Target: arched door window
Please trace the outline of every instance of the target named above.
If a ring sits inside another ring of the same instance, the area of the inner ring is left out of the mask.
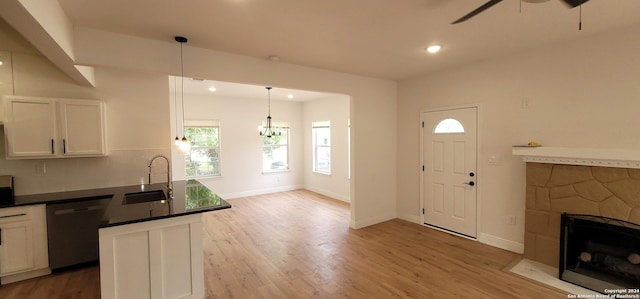
[[[465,131],[463,126],[458,120],[451,118],[446,118],[439,122],[435,127],[433,132],[436,134],[462,133],[466,132]]]

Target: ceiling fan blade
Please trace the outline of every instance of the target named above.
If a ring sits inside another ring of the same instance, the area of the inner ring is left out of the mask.
[[[452,23],[450,24],[457,24],[465,21],[484,11],[493,6],[501,2],[503,0],[491,0],[474,10],[462,17],[458,19]],[[580,0],[576,0],[574,1],[578,1]]]
[[[590,0],[561,0],[564,2],[568,5],[572,7],[576,7],[583,4]]]

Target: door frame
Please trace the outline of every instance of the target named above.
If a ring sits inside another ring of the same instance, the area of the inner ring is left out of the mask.
[[[481,154],[482,150],[482,121],[482,105],[478,103],[455,105],[424,109],[420,111],[420,166],[420,184],[419,209],[418,213],[421,225],[437,230],[468,239],[478,241],[482,235],[482,206],[483,174],[484,174],[481,161],[483,161]],[[423,211],[424,207],[424,171],[422,170],[425,162],[423,157],[424,149],[424,132],[425,128],[421,125],[424,120],[424,113],[464,109],[466,108],[475,108],[477,112],[476,135],[476,173],[479,175],[475,178],[476,184],[476,237],[474,238],[458,233],[426,224],[425,224]]]

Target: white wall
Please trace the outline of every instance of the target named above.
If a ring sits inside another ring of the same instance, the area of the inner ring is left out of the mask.
[[[616,33],[594,36],[561,44],[552,45],[508,57],[478,63],[400,82],[398,89],[398,139],[397,208],[399,217],[412,220],[419,219],[419,191],[420,185],[418,166],[420,159],[419,128],[420,110],[430,108],[473,103],[481,103],[478,185],[480,192],[480,241],[516,251],[521,249],[524,240],[525,164],[511,154],[511,146],[534,140],[546,146],[635,149],[640,148],[640,84],[638,80],[640,76],[640,27],[636,26]],[[501,160],[500,166],[488,165],[489,156],[495,156]],[[510,214],[517,216],[516,226],[507,225],[507,218]],[[528,102],[528,108],[523,108],[523,101]]]
[[[199,180],[214,190],[224,198],[230,198],[302,188],[303,161],[302,103],[289,101],[272,101],[271,106],[273,121],[289,122],[291,126],[290,130],[289,161],[290,170],[284,172],[262,173],[262,138],[259,134],[257,128],[266,118],[267,114],[266,90],[264,100],[240,98],[220,97],[214,95],[208,96],[185,95],[185,119],[211,119],[220,121],[221,158],[221,177]]]
[[[147,180],[148,169],[146,165],[148,159],[158,153],[169,154],[169,147],[165,139],[169,134],[169,125],[167,121],[169,112],[165,99],[169,91],[166,76],[155,74],[126,71],[102,67],[97,69],[96,76],[100,83],[94,88],[79,86],[34,49],[3,22],[0,26],[0,51],[11,51],[13,65],[11,89],[3,89],[10,94],[26,96],[98,99],[106,102],[107,139],[108,157],[90,158],[14,160],[6,160],[4,150],[4,134],[0,132],[0,174],[9,174],[14,176],[17,195],[52,192],[137,184],[142,180]]]
[[[305,150],[304,161],[305,170],[304,173],[304,185],[306,189],[347,202],[350,202],[349,193],[348,160],[349,162],[348,142],[349,100],[349,96],[335,95],[328,98],[305,102],[304,107],[304,146]],[[313,172],[312,143],[312,122],[319,121],[326,121],[330,121],[331,135],[331,174],[324,174]]]
[[[185,94],[185,119],[204,119],[219,120],[221,129],[221,176],[199,180],[214,190],[224,198],[231,198],[304,188],[341,200],[349,202],[349,196],[347,127],[349,115],[349,97],[337,95],[322,99],[304,102],[272,100],[271,109],[273,120],[279,122],[286,122],[290,123],[289,163],[290,171],[267,173],[262,173],[261,139],[256,128],[266,119],[266,101],[254,99],[222,97],[213,94],[209,96]],[[332,175],[312,173],[311,121],[330,120],[332,125]],[[177,160],[174,164],[178,172],[185,167]]]
[[[350,96],[350,113],[352,136],[351,224],[354,229],[394,218],[396,205],[395,159],[380,160],[379,157],[396,157],[396,147],[393,142],[379,144],[378,135],[394,136],[396,131],[396,82],[299,66],[196,48],[186,45],[184,49],[185,61],[185,76],[224,81],[343,94]],[[119,147],[135,150],[139,148],[167,151],[170,147],[176,130],[172,126],[172,112],[168,89],[167,75],[177,75],[179,69],[178,46],[169,36],[166,41],[156,41],[84,28],[75,27],[75,56],[78,64],[96,66],[96,84],[100,92],[96,97],[106,100],[108,106],[118,109],[108,108],[109,128],[109,137],[117,139],[107,141],[112,150]],[[120,171],[129,173],[126,177],[136,177],[147,168],[138,169],[136,160],[124,165],[137,168],[131,171],[123,167]],[[97,169],[100,174],[106,175],[101,167],[83,166],[82,170]],[[127,135],[130,131],[123,128],[132,128],[133,135]],[[35,190],[39,192],[50,189],[40,188]],[[182,158],[172,155],[174,161]]]

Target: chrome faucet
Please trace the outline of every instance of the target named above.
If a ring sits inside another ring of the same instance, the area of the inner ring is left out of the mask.
[[[171,176],[171,165],[169,160],[166,156],[159,154],[160,155],[156,155],[150,159],[148,166],[149,170],[148,179],[148,183],[151,184],[152,165],[153,165],[154,160],[158,158],[164,158],[167,163],[167,197],[172,198],[173,198],[173,192]]]

